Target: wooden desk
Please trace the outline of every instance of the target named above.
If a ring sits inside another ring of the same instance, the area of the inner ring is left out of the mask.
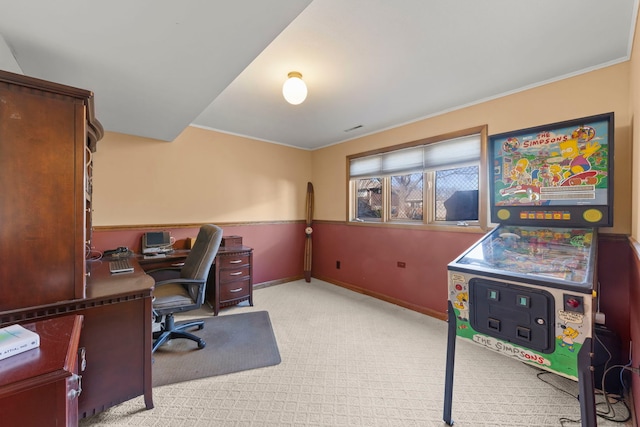
[[[110,274],[107,260],[94,262],[89,265],[90,277],[87,281],[87,300],[92,306],[85,310],[85,325],[80,343],[86,347],[88,362],[84,380],[86,392],[80,396],[80,413],[83,418],[143,394],[146,408],[153,409],[152,392],[152,292],[155,281],[144,272],[134,259],[130,259],[135,268],[134,273]]]
[[[154,256],[138,254],[135,256],[141,267],[146,271],[159,268],[181,267],[184,261],[190,252],[187,248],[182,250],[176,250],[170,253],[164,254],[164,256]]]
[[[214,315],[218,315],[220,307],[234,305],[246,300],[253,306],[253,284],[252,280],[253,264],[253,248],[240,245],[228,247],[220,247],[218,251],[208,277],[206,291],[206,300],[213,309]],[[140,264],[145,271],[153,269],[180,266],[189,254],[189,250],[177,250],[162,257],[157,256],[145,257],[141,255],[136,256]]]
[[[86,349],[87,365],[83,377],[83,391],[78,400],[79,416],[83,418],[101,412],[110,407],[143,394],[146,408],[153,409],[152,392],[151,352],[152,340],[152,309],[151,298],[154,282],[152,278],[144,273],[133,257],[134,273],[114,275],[110,274],[107,260],[89,262],[87,268],[90,275],[87,281],[86,298],[0,313],[0,326],[16,323],[51,318],[69,314],[79,314],[84,316],[84,325],[80,339],[80,346]]]
[[[78,373],[83,364],[78,355],[78,346],[82,323],[82,316],[72,315],[25,324],[22,325],[40,335],[40,347],[0,360],[0,406],[2,410],[2,426],[10,427],[78,426],[78,395],[82,389],[81,377]]]

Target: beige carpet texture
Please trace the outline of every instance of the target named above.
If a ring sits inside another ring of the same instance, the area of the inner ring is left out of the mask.
[[[186,426],[278,427],[283,426],[444,427],[443,414],[447,324],[440,320],[312,278],[311,284],[302,280],[254,290],[254,307],[243,304],[221,310],[220,316],[257,311],[268,311],[281,358],[277,365],[157,387],[153,389],[155,409],[145,410],[142,397],[133,399],[92,417],[80,421],[80,426],[154,426],[171,427]],[[578,386],[576,382],[548,373],[540,375],[538,369],[469,342],[457,339],[452,415],[455,427],[535,426],[580,426],[580,407],[577,398]],[[624,405],[616,403],[607,418],[624,419],[628,413]],[[598,417],[598,426],[633,426],[632,420],[619,423]],[[207,309],[190,316],[181,315],[177,320],[213,315]],[[598,411],[607,411],[606,405],[597,404]],[[602,396],[596,396],[596,402],[602,402]]]

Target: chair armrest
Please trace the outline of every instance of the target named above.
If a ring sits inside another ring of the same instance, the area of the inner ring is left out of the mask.
[[[175,279],[169,279],[156,282],[155,285],[156,287],[161,286],[167,284],[173,284],[194,285],[201,286],[207,283],[206,282],[205,280],[187,279],[177,278]]]
[[[175,278],[177,279],[171,279],[159,281],[155,283],[155,288],[170,284],[179,284],[184,285],[191,297],[198,305],[203,305],[205,297],[205,292],[206,280]]]

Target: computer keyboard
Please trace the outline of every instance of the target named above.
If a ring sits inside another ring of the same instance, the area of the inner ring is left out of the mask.
[[[118,273],[133,272],[134,270],[133,266],[132,266],[127,258],[118,259],[109,262],[110,273]]]

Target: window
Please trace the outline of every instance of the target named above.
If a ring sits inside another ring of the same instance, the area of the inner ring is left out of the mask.
[[[486,126],[456,133],[348,157],[349,167],[349,217],[351,222],[391,223],[421,225],[480,225],[484,221],[482,197],[485,170],[482,166],[486,136]]]
[[[390,216],[391,220],[423,221],[424,176],[422,172],[408,174],[391,176],[391,207]]]
[[[368,178],[366,179],[360,179],[356,181],[357,189],[357,198],[356,215],[358,219],[367,220],[379,221],[382,213],[382,179],[378,178]]]
[[[435,177],[434,181],[435,191],[435,221],[457,220],[468,221],[478,221],[478,215],[479,166],[475,165],[454,168],[435,171]]]

